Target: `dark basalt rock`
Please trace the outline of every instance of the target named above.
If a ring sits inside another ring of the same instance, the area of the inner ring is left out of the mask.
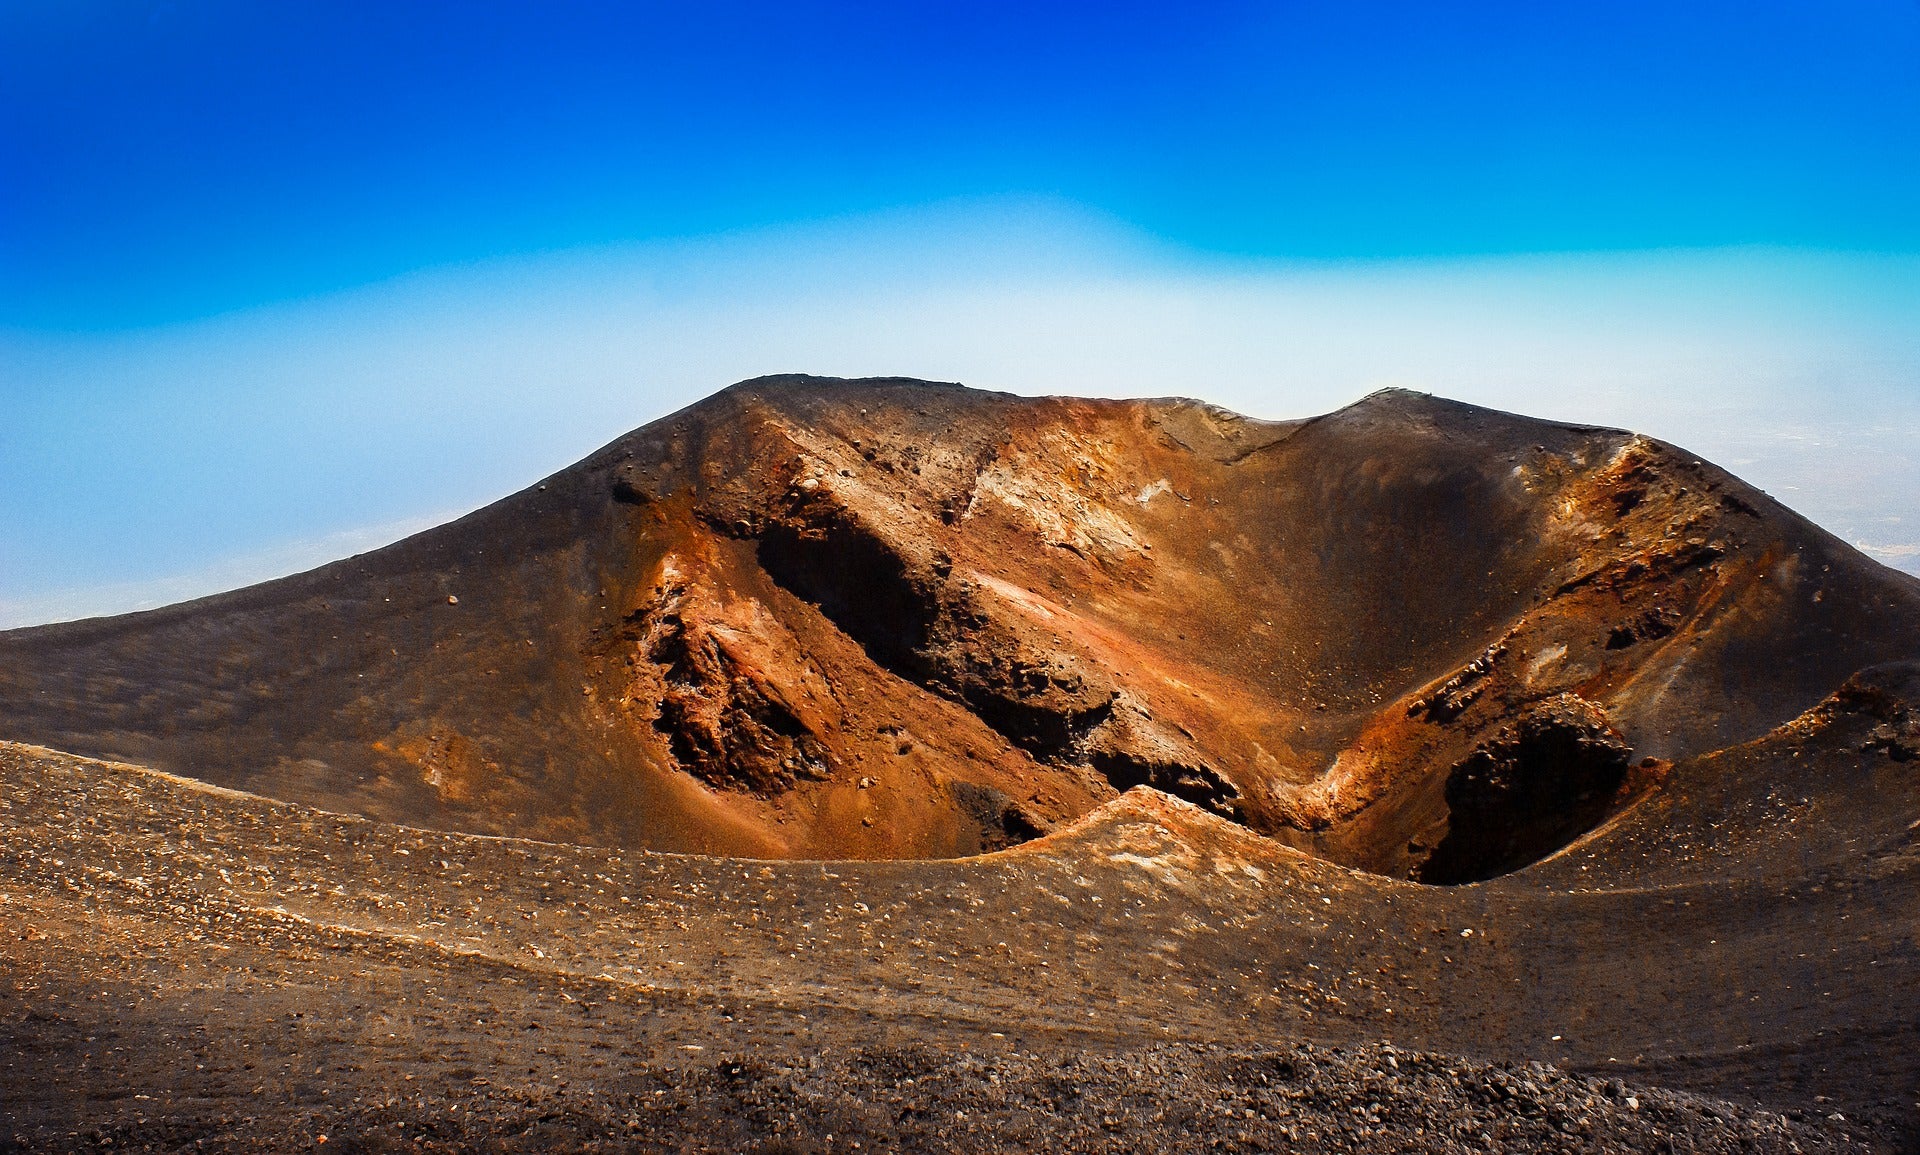
[[[1597,706],[1570,694],[1537,705],[1450,770],[1445,793],[1450,813],[1448,831],[1419,870],[1418,879],[1434,884],[1458,884],[1493,877],[1541,858],[1593,827],[1611,806],[1632,761],[1632,751]]]

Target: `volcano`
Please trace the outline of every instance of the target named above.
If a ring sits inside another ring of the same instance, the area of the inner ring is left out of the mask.
[[[86,943],[95,899],[61,893],[67,861],[123,864],[74,884],[127,906],[125,935],[159,953],[182,914],[220,896],[246,949],[280,959],[288,926],[457,953],[566,982],[726,1002],[723,1034],[771,1014],[852,1013],[834,1037],[873,1047],[878,1025],[920,1016],[926,1039],[1022,1037],[1035,1063],[1097,1026],[1105,1045],[1391,1045],[1717,1095],[1721,1108],[1670,1105],[1667,1140],[1729,1141],[1757,1104],[1792,1105],[1762,1145],[1911,1141],[1920,1112],[1920,581],[1879,565],[1746,483],[1679,447],[1625,431],[1538,421],[1394,389],[1309,421],[1255,421],[1197,401],[1026,398],[914,380],[779,377],[750,380],[621,438],[577,465],[454,523],[311,572],[162,610],[0,633],[0,738],[7,739],[6,880],[90,962],[11,950],[58,992],[130,964]],[[561,889],[611,940],[484,922],[448,890],[462,875],[539,908]],[[771,928],[855,910],[911,925],[803,949]],[[43,1128],[88,1084],[79,1073],[24,1093]],[[489,984],[438,956],[415,961],[470,1000]],[[413,887],[427,920],[359,901]],[[300,1015],[364,1016],[311,989]],[[537,888],[507,845],[552,857]],[[235,875],[266,859],[282,864],[270,885]],[[186,960],[170,992],[214,983]]]

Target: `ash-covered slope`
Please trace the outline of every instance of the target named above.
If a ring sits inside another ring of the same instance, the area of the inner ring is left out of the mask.
[[[1920,657],[1920,584],[1870,561],[1740,481],[1676,448],[1624,432],[1535,421],[1395,391],[1312,421],[1265,424],[1194,402],[1026,399],[916,381],[780,377],[747,382],[621,439],[579,465],[449,526],[310,573],[163,611],[0,634],[0,736],[159,767],[272,796],[418,825],[568,841],[766,857],[942,857],[1020,842],[1143,782],[1348,866],[1445,883],[1488,877],[1537,861],[1660,788],[1671,763],[1757,738],[1813,707],[1864,666]]]

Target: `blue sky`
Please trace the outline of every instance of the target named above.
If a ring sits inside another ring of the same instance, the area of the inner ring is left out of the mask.
[[[902,372],[1032,391],[1197,394],[1272,416],[1312,412],[1388,382],[1535,412],[1644,427],[1718,456],[1892,563],[1920,568],[1920,466],[1902,446],[1920,380],[1920,3],[1696,4],[760,5],[96,3],[0,2],[0,624],[137,606],[299,568],[494,498],[733,378],[767,371]]]

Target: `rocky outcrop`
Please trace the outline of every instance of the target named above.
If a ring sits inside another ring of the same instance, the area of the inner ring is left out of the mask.
[[[1627,775],[1633,752],[1596,705],[1569,693],[1541,702],[1481,744],[1448,771],[1445,787],[1448,816],[1447,832],[1417,872],[1420,880],[1437,883],[1471,882],[1495,876],[1544,857],[1594,826],[1610,811]]]

